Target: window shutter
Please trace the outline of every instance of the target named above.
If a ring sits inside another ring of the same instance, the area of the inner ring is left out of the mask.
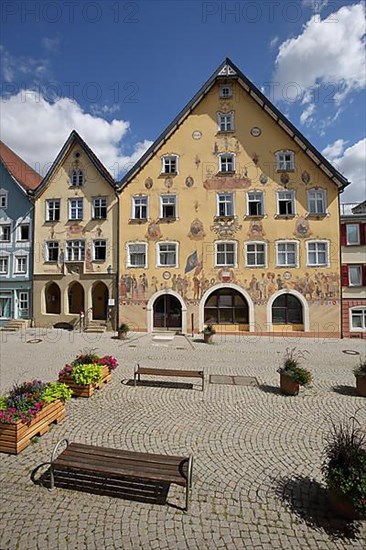
[[[347,237],[346,228],[346,224],[341,224],[341,228],[340,235],[341,246],[346,246],[347,244]]]
[[[362,285],[365,286],[366,286],[366,264],[363,264],[362,269]]]
[[[346,265],[342,265],[341,270],[342,287],[343,286],[349,286],[349,275],[348,266]]]
[[[365,245],[366,243],[366,223],[361,223],[359,228],[360,232],[360,243],[361,245]]]

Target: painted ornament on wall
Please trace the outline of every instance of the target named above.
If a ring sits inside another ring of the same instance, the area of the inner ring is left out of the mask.
[[[152,220],[149,224],[148,226],[146,235],[145,235],[148,240],[157,240],[161,238],[161,231],[159,223],[157,220]]]
[[[190,176],[188,176],[185,181],[185,184],[187,188],[191,188],[194,184],[194,181],[192,177]]]
[[[280,180],[283,185],[287,185],[289,182],[289,175],[286,173],[282,173],[280,177]]]
[[[148,177],[145,181],[145,188],[149,190],[153,187],[153,181],[151,177]]]
[[[87,271],[93,271],[92,253],[91,250],[90,246],[88,246],[85,253],[85,267]]]
[[[217,218],[214,222],[214,224],[209,228],[213,231],[220,237],[223,238],[233,237],[236,233],[238,231],[242,229],[242,225],[239,224],[237,217],[232,217],[234,218],[229,218],[225,219]]]
[[[204,238],[206,234],[205,235],[203,224],[203,223],[197,218],[192,221],[192,222],[190,226],[190,230],[188,236],[193,240],[200,240]]]
[[[84,229],[81,225],[77,223],[74,223],[67,227],[67,235],[79,235],[83,233]]]
[[[167,189],[170,189],[173,185],[173,179],[171,177],[167,177],[165,180],[164,184]]]
[[[311,178],[310,174],[306,171],[303,171],[301,176],[303,183],[307,185],[311,182]]]
[[[309,222],[307,219],[302,216],[300,216],[296,221],[295,229],[294,234],[295,236],[305,238],[309,237],[312,233],[310,229]]]
[[[248,236],[252,238],[263,238],[265,234],[261,220],[252,220],[250,223],[249,231],[248,232]]]
[[[268,181],[268,176],[266,174],[262,173],[260,176],[259,180],[261,184],[265,185]]]

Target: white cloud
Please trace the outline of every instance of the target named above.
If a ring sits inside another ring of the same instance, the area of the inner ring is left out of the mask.
[[[37,59],[27,56],[22,56],[16,57],[12,55],[0,44],[0,50],[1,62],[0,67],[1,75],[5,82],[10,83],[25,77],[31,77],[32,81],[36,82],[43,78],[48,74],[49,68],[48,61],[44,59]]]
[[[294,38],[290,38],[280,45],[275,64],[274,78],[277,100],[285,99],[290,83],[295,83],[294,88],[297,88],[297,99],[302,100],[305,96],[323,85],[328,86],[325,91],[327,102],[331,99],[330,92],[334,92],[334,102],[338,106],[350,92],[363,89],[366,85],[365,60],[364,54],[365,10],[363,3],[342,7],[337,11],[321,21],[320,16],[313,16],[305,25],[301,34]],[[309,117],[305,114],[303,118],[306,124]]]
[[[311,7],[314,14],[315,13],[320,13],[328,4],[329,0],[302,0],[302,5],[305,7]]]
[[[41,43],[42,41],[42,45],[47,51],[52,52],[57,52],[59,48],[60,43],[60,39],[57,37],[43,37]]]
[[[46,173],[69,134],[74,129],[81,135],[111,173],[116,177],[131,167],[151,144],[148,140],[136,143],[130,155],[124,153],[126,137],[129,130],[129,122],[115,119],[110,122],[100,117],[86,113],[76,101],[69,98],[59,98],[51,103],[35,92],[27,90],[1,100],[1,138],[8,146],[12,148],[42,175]]]
[[[308,105],[302,113],[300,117],[300,121],[302,124],[306,124],[308,125],[313,121],[313,117],[312,116],[316,108],[316,107],[314,103],[309,103]]]
[[[329,145],[324,149],[323,153],[342,174],[346,176],[351,183],[346,189],[341,198],[342,202],[360,202],[366,199],[366,175],[365,171],[366,163],[366,138],[364,138],[343,151],[345,143],[341,138],[331,145]]]
[[[279,36],[276,36],[272,38],[270,42],[270,49],[275,48],[275,47],[279,41]]]

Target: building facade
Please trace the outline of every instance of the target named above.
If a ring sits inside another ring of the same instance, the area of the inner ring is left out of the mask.
[[[32,315],[32,241],[33,207],[29,194],[41,182],[41,177],[13,151],[0,141],[0,326],[7,324],[12,320],[30,320]]]
[[[113,178],[78,134],[73,131],[36,192],[34,218],[35,222],[34,271],[34,321],[36,326],[54,326],[60,323],[66,323],[74,328],[98,326],[112,329],[116,327],[117,276],[118,234],[118,199]]]
[[[339,193],[348,183],[240,71],[230,60],[226,59],[189,103],[123,179],[120,186],[120,234],[119,297],[120,319],[139,331],[173,330],[185,333],[200,332],[206,324],[213,324],[217,330],[226,333],[278,334],[339,337],[341,332],[340,298]]]
[[[342,267],[342,331],[344,337],[354,337],[366,339],[366,201],[360,204],[341,204],[341,245]]]

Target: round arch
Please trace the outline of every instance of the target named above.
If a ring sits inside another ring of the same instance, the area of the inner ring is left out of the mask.
[[[59,285],[55,281],[50,281],[44,286],[43,291],[43,296],[44,312],[47,314],[57,314],[55,315],[61,314],[61,290]]]
[[[275,300],[280,296],[286,294],[290,294],[294,296],[299,300],[302,305],[303,309],[303,318],[304,332],[309,332],[310,328],[310,322],[309,305],[307,301],[303,295],[299,292],[295,290],[282,289],[272,294],[268,301],[267,306],[267,319],[268,331],[273,331],[272,316],[272,307]]]
[[[149,333],[153,332],[154,320],[153,322],[154,312],[154,304],[157,298],[164,295],[169,295],[173,296],[180,302],[182,310],[182,333],[185,334],[187,333],[187,308],[186,304],[180,294],[170,289],[164,289],[153,294],[150,298],[146,307],[147,311],[147,330]]]
[[[219,289],[223,289],[228,288],[235,290],[241,294],[246,301],[248,305],[249,317],[249,332],[255,332],[254,309],[254,305],[252,300],[248,292],[238,285],[233,283],[218,283],[207,290],[203,295],[200,302],[199,307],[199,330],[202,331],[204,327],[204,308],[208,297],[214,292]]]

